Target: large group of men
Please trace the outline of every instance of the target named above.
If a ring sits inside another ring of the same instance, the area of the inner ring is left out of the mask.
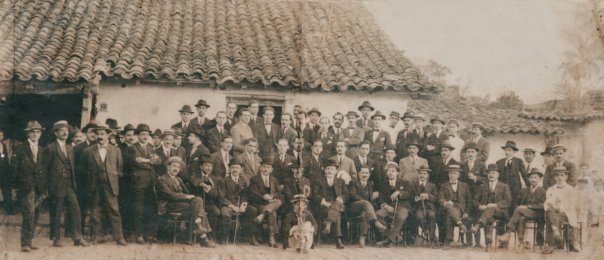
[[[279,124],[275,123],[275,108],[268,106],[259,111],[259,103],[253,100],[244,108],[230,103],[212,119],[207,118],[208,101],[200,100],[193,106],[185,105],[179,110],[180,120],[169,129],[153,131],[147,124],[118,126],[116,120],[108,119],[105,124],[89,123],[79,131],[62,119],[49,127],[55,138],[45,148],[39,144],[45,127],[32,120],[26,125],[27,140],[14,146],[10,156],[5,156],[8,146],[1,146],[0,170],[10,172],[10,182],[17,191],[17,202],[23,216],[21,231],[21,251],[28,252],[38,248],[32,241],[41,205],[48,205],[50,216],[50,236],[55,247],[61,247],[62,223],[75,245],[83,246],[110,241],[124,246],[130,243],[153,243],[161,233],[161,218],[167,214],[181,214],[190,220],[192,232],[202,246],[211,247],[230,241],[229,235],[238,231],[253,245],[265,243],[272,247],[290,247],[291,231],[301,217],[312,224],[311,234],[325,240],[332,238],[338,250],[344,248],[343,238],[355,227],[359,246],[364,247],[369,237],[377,237],[377,246],[387,247],[401,243],[415,243],[422,238],[431,247],[450,248],[456,227],[465,246],[481,247],[480,231],[484,228],[486,251],[493,250],[492,227],[507,226],[496,230],[499,247],[506,247],[512,233],[517,236],[516,250],[523,251],[526,223],[533,222],[539,229],[537,241],[543,246],[542,253],[551,253],[563,244],[563,234],[568,233],[571,252],[580,250],[575,234],[581,223],[578,211],[581,193],[575,187],[584,180],[577,166],[566,159],[566,148],[561,145],[548,147],[542,152],[529,148],[523,150],[523,159],[515,156],[519,149],[513,140],[502,145],[505,157],[488,166],[490,144],[482,135],[483,125],[474,122],[469,128],[471,138],[464,140],[459,135],[460,123],[454,119],[445,120],[437,116],[428,119],[419,114],[391,112],[388,118],[365,100],[356,111],[325,116],[316,107],[306,111],[296,104],[292,113],[282,112]],[[544,157],[545,165],[536,165],[534,158],[538,152]],[[308,203],[308,211],[301,212],[299,205]],[[12,196],[4,194],[5,206]],[[233,232],[232,220],[238,221]],[[84,241],[83,232],[90,236]]]

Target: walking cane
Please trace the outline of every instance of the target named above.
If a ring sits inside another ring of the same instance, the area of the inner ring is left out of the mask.
[[[236,241],[237,235],[238,225],[239,221],[239,217],[240,213],[238,211],[236,214],[235,227],[234,236],[232,245],[235,245],[237,240]],[[237,206],[240,207],[240,202],[241,196],[239,193],[238,199]]]
[[[396,220],[396,215],[398,207],[398,199],[399,201],[398,195],[395,201],[395,204],[393,216],[392,220],[390,224],[390,229],[392,229],[394,225],[394,221]],[[396,243],[398,244],[398,239],[399,235],[397,235]]]
[[[428,240],[428,244],[430,247],[432,242],[431,237],[431,231],[430,233],[431,228],[429,224],[429,222],[424,200],[420,200],[422,201],[422,205],[424,216],[424,223],[427,230],[427,235],[426,235]]]

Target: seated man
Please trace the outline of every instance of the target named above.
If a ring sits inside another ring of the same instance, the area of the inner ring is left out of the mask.
[[[519,243],[517,243],[516,251],[519,253],[523,252],[524,247],[525,223],[529,220],[533,220],[539,222],[543,219],[543,203],[545,202],[546,192],[539,184],[543,175],[537,168],[534,168],[528,173],[529,187],[523,188],[518,196],[517,207],[514,211],[512,216],[507,225],[507,230],[505,234],[499,237],[500,242],[507,242],[509,239],[512,232],[516,232],[518,237]],[[538,235],[542,232],[537,232]]]
[[[243,228],[241,230],[247,230],[250,244],[254,246],[258,244],[255,238],[255,226],[252,222],[252,220],[257,214],[257,209],[248,205],[248,194],[246,188],[246,180],[241,176],[243,171],[243,162],[238,159],[232,159],[229,163],[229,170],[230,176],[225,178],[219,188],[218,187],[221,206],[221,213],[222,219],[220,236],[220,241],[224,241],[225,237],[228,233],[229,221],[233,215],[239,214]],[[226,237],[226,242],[228,242],[228,237]]]
[[[547,189],[544,207],[546,218],[546,224],[549,225],[548,234],[548,243],[541,253],[546,254],[552,254],[555,247],[561,243],[561,233],[562,223],[570,223],[569,238],[571,242],[569,246],[571,252],[578,252],[579,246],[576,242],[575,235],[575,230],[578,226],[577,218],[577,214],[580,203],[579,199],[580,197],[579,192],[567,182],[568,175],[568,171],[564,166],[554,168],[553,172],[555,184]]]
[[[180,177],[177,176],[185,166],[184,163],[180,157],[175,156],[168,159],[166,163],[168,174],[161,175],[158,179],[157,185],[158,203],[158,209],[159,215],[170,213],[180,213],[190,215],[196,225],[195,234],[200,235],[200,242],[201,246],[211,247],[215,247],[214,242],[208,239],[206,235],[211,229],[206,216],[202,198],[189,194],[188,189]]]
[[[204,154],[199,158],[200,166],[200,170],[192,173],[190,182],[192,194],[201,197],[204,202],[204,208],[207,214],[210,226],[215,227],[219,226],[218,220],[221,215],[220,210],[221,205],[220,200],[219,192],[218,190],[221,185],[222,179],[216,177],[211,174],[213,166],[212,158],[208,155]]]
[[[253,220],[257,224],[261,224],[266,216],[268,219],[269,246],[277,248],[277,245],[275,239],[275,235],[277,232],[277,211],[282,204],[281,197],[278,188],[279,188],[279,184],[276,178],[271,174],[273,169],[272,164],[272,158],[268,158],[263,161],[260,170],[260,174],[254,175],[250,181],[249,190],[249,202],[260,214]]]
[[[387,228],[377,220],[377,216],[373,205],[379,205],[379,193],[375,187],[373,182],[369,180],[370,176],[370,170],[368,165],[362,165],[358,174],[358,179],[354,180],[349,184],[350,198],[348,209],[350,216],[362,216],[360,231],[359,244],[362,249],[365,245],[365,241],[369,228],[369,224],[374,225],[378,231],[382,232]]]
[[[308,200],[306,195],[302,194],[296,194],[290,202],[293,206],[289,212],[285,216],[283,220],[283,225],[290,228],[282,235],[289,234],[286,239],[288,245],[290,244],[296,247],[296,251],[302,253],[307,253],[309,248],[313,248],[313,238],[318,229],[318,224],[309,210],[307,210]],[[287,248],[284,242],[284,249]],[[302,225],[298,224],[302,223]]]
[[[282,214],[286,218],[295,219],[295,216],[288,216],[294,214],[293,207],[295,206],[290,202],[295,201],[294,196],[301,194],[306,194],[307,198],[311,195],[311,183],[307,178],[303,177],[303,173],[298,162],[294,160],[289,167],[289,176],[285,177],[283,192],[284,205],[280,208],[278,214]],[[288,234],[292,226],[291,224],[286,221],[283,221],[281,227],[281,234]],[[283,235],[282,238],[282,245],[285,250],[289,247],[289,238]],[[318,229],[314,230],[317,231]]]
[[[419,179],[411,184],[412,197],[414,198],[414,215],[417,222],[421,227],[425,238],[428,240],[431,246],[436,244],[435,226],[436,218],[436,208],[435,204],[437,200],[438,194],[437,188],[435,184],[429,182],[430,168],[424,165],[420,167],[418,175]]]
[[[481,211],[478,223],[472,227],[472,231],[475,235],[481,227],[484,227],[486,250],[488,252],[492,251],[492,222],[497,218],[507,219],[508,215],[508,209],[511,203],[511,195],[507,184],[498,181],[499,175],[499,168],[494,164],[490,164],[487,168],[487,182],[483,183],[477,193],[474,200],[475,205]],[[501,228],[496,231],[503,233]]]
[[[460,166],[455,164],[453,165],[449,165],[448,172],[449,181],[441,185],[439,195],[439,203],[442,207],[438,218],[444,218],[444,221],[438,221],[444,223],[444,234],[441,233],[439,227],[439,238],[443,244],[443,249],[450,249],[450,244],[453,240],[454,228],[457,224],[460,233],[466,233],[466,226],[462,223],[468,219],[469,204],[471,203],[471,196],[468,185],[466,183],[459,181],[460,173]]]
[[[387,178],[382,185],[382,189],[380,195],[382,203],[380,209],[376,212],[379,222],[385,225],[387,224],[387,219],[393,218],[393,221],[387,234],[387,238],[377,243],[378,246],[389,247],[396,242],[398,236],[409,214],[412,198],[410,184],[399,177],[399,167],[395,164],[388,164],[386,167],[386,174]]]
[[[313,212],[322,218],[325,226],[323,230],[323,234],[330,234],[334,225],[335,227],[335,237],[337,238],[336,249],[344,249],[344,246],[341,240],[342,235],[341,224],[341,215],[345,208],[345,204],[348,200],[349,194],[348,189],[343,180],[335,177],[338,167],[338,163],[336,160],[330,159],[325,166],[325,175],[314,180],[312,187],[312,192]]]

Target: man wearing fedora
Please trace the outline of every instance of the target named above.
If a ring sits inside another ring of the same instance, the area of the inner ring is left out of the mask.
[[[53,246],[58,247],[63,246],[60,241],[61,235],[60,229],[61,225],[61,216],[65,206],[72,219],[71,223],[73,235],[74,245],[79,246],[88,246],[87,242],[82,239],[81,228],[81,213],[77,197],[77,189],[75,166],[76,164],[72,147],[66,143],[71,127],[66,120],[61,120],[54,123],[53,128],[53,132],[57,140],[49,144],[44,150],[44,160],[43,164],[48,175],[48,189],[51,202],[50,214],[51,220],[51,235],[53,235]]]
[[[242,142],[250,138],[254,138],[254,134],[251,127],[250,121],[251,115],[250,111],[246,108],[240,110],[239,118],[239,122],[237,123],[231,128],[230,133],[233,139],[234,151],[234,155],[237,156],[245,151],[245,144]]]
[[[440,206],[440,210],[437,222],[439,230],[439,239],[443,246],[443,249],[449,249],[450,244],[453,240],[454,231],[454,227],[458,225],[460,233],[466,233],[466,223],[468,218],[468,214],[472,201],[471,194],[467,184],[459,180],[460,174],[460,166],[453,164],[448,167],[449,180],[441,185],[439,189],[438,202]],[[442,229],[444,232],[440,233]]]
[[[536,150],[532,148],[525,148],[523,151],[523,156],[524,162],[526,169],[527,175],[528,173],[533,168],[537,168],[539,167],[534,161],[536,153]],[[539,169],[543,172],[544,169]]]
[[[483,124],[478,122],[473,122],[470,129],[471,134],[471,138],[465,140],[465,144],[464,148],[471,143],[474,143],[478,148],[480,152],[477,158],[480,162],[481,161],[486,164],[489,157],[490,148],[490,144],[482,135],[482,130],[485,126]],[[465,160],[465,158],[462,153],[462,160]]]
[[[567,148],[562,145],[556,145],[552,147],[551,152],[553,155],[554,160],[552,164],[548,165],[545,172],[543,180],[543,188],[547,190],[550,187],[554,186],[555,182],[553,171],[555,168],[559,168],[563,167],[567,169],[568,173],[567,174],[566,179],[569,184],[574,187],[576,186],[579,175],[578,169],[576,165],[572,162],[566,160],[566,156]]]
[[[196,117],[191,119],[191,122],[193,126],[199,127],[205,131],[211,127],[211,121],[213,120],[208,119],[206,116],[207,111],[210,106],[207,102],[207,101],[203,99],[199,99],[197,103],[195,105],[197,111],[197,115]]]
[[[399,161],[400,175],[401,179],[410,182],[417,180],[418,176],[417,171],[421,166],[425,166],[429,167],[427,160],[419,156],[418,153],[420,149],[420,144],[418,144],[417,140],[407,142],[407,150],[409,155],[407,157],[403,158]]]
[[[32,244],[35,228],[39,214],[40,209],[39,204],[48,196],[47,175],[47,170],[43,163],[45,154],[42,147],[39,143],[40,138],[44,129],[37,121],[29,121],[26,128],[24,130],[27,134],[27,141],[16,146],[13,155],[11,167],[14,185],[17,190],[17,201],[21,203],[20,207],[22,215],[21,236],[21,251],[28,252],[39,248]]]
[[[208,155],[202,155],[199,159],[200,165],[200,169],[194,171],[190,177],[190,186],[192,194],[202,198],[204,202],[204,207],[211,227],[219,227],[219,219],[221,215],[220,209],[221,205],[219,190],[222,185],[222,179],[211,175],[213,168],[213,159]]]
[[[381,129],[381,125],[386,117],[378,110],[370,117],[373,123],[371,128],[366,131],[365,134],[364,140],[371,142],[371,150],[370,157],[377,161],[381,159],[386,149],[393,146],[390,139],[390,135],[385,131]]]
[[[472,227],[472,233],[476,234],[481,227],[484,228],[486,249],[487,253],[493,251],[492,244],[492,222],[496,219],[507,221],[509,215],[508,213],[512,200],[508,185],[499,180],[500,168],[494,164],[490,164],[487,168],[487,181],[483,183],[478,191],[474,196],[474,206],[478,208],[481,211],[478,223]],[[503,229],[497,229],[497,234],[499,235],[503,233]]]
[[[205,144],[212,154],[220,150],[222,138],[226,135],[230,136],[229,131],[225,125],[227,119],[227,115],[225,111],[218,111],[216,114],[214,121],[215,121],[215,125],[211,128],[206,131],[205,136],[206,136],[205,140],[206,140]]]
[[[520,190],[527,187],[528,181],[526,176],[527,172],[523,160],[515,156],[515,153],[520,150],[516,147],[516,143],[513,141],[507,141],[505,145],[501,147],[504,151],[505,155],[505,158],[498,160],[496,164],[500,171],[501,176],[500,177],[500,181],[508,185],[511,193],[514,194],[519,194]],[[515,203],[512,203],[512,206],[515,206]]]
[[[467,159],[460,165],[462,174],[460,180],[468,185],[471,194],[477,194],[482,184],[487,178],[487,167],[484,162],[477,159],[480,150],[475,143],[471,143],[465,146],[464,157]],[[475,225],[480,216],[480,210],[474,207],[468,209],[469,218],[468,221]],[[473,234],[469,231],[466,235],[467,242],[471,244],[473,236],[476,246],[480,247],[480,233]],[[468,226],[472,226],[469,223]]]
[[[318,108],[314,107],[308,111],[308,128],[310,128],[314,133],[318,132],[320,128],[319,123],[319,121],[322,115]]]
[[[122,175],[123,164],[121,152],[118,148],[109,144],[109,134],[113,131],[106,126],[101,125],[93,129],[97,137],[97,143],[85,149],[82,154],[79,164],[79,168],[86,174],[85,178],[86,182],[82,189],[86,191],[91,210],[91,221],[92,229],[91,231],[92,243],[96,243],[96,235],[102,235],[101,228],[101,223],[102,215],[106,216],[112,231],[114,241],[119,245],[126,245],[122,232],[122,224],[118,202],[119,188],[119,179]]]
[[[199,169],[200,165],[199,159],[203,154],[210,155],[210,151],[202,144],[203,134],[202,129],[198,128],[195,128],[190,130],[188,134],[187,139],[190,145],[186,153],[186,170],[182,171],[180,176],[184,181],[188,183],[191,173]]]
[[[194,113],[190,105],[183,105],[181,109],[177,111],[180,113],[181,121],[171,126],[171,128],[180,128],[184,136],[187,137],[189,132],[193,129],[198,128],[199,128],[197,124],[192,121],[191,117],[192,117]],[[188,148],[189,144],[186,138],[185,138],[183,144],[184,148]]]
[[[443,127],[445,123],[443,119],[438,116],[436,116],[430,119],[431,127],[431,131],[429,135],[426,139],[426,144],[424,148],[420,153],[420,155],[427,160],[429,165],[431,169],[434,169],[439,162],[441,158],[441,151],[440,147],[444,141],[448,142],[449,136],[447,132]],[[447,145],[451,146],[450,144]]]
[[[455,148],[447,141],[443,141],[440,146],[439,151],[440,149],[440,155],[437,161],[433,162],[434,168],[430,168],[432,169],[430,176],[430,181],[439,187],[443,183],[448,182],[448,169],[449,165],[459,165],[459,162],[452,157],[452,153],[454,152]]]
[[[375,109],[371,104],[369,101],[364,101],[358,108],[358,109],[361,113],[361,117],[357,121],[357,126],[367,131],[367,130],[374,129],[374,123],[372,119],[371,118],[371,114]]]
[[[544,174],[536,168],[532,168],[528,174],[530,186],[522,189],[517,197],[517,206],[514,210],[512,216],[507,224],[507,229],[505,234],[499,237],[499,241],[506,242],[509,240],[511,233],[516,232],[519,242],[516,247],[517,252],[522,253],[524,249],[524,245],[525,225],[527,221],[535,221],[538,225],[540,231],[543,227],[543,208],[546,197],[546,191],[539,185]],[[544,239],[539,235],[544,233],[542,231],[537,233],[539,238]]]
[[[413,114],[410,112],[405,112],[401,118],[403,122],[404,128],[400,131],[398,133],[396,137],[395,143],[395,147],[397,154],[397,161],[407,156],[408,156],[407,145],[410,140],[419,140],[419,136],[417,136],[413,128],[414,118]]]
[[[164,130],[162,133],[162,139],[160,147],[154,149],[154,153],[159,157],[159,163],[155,167],[155,171],[159,176],[164,175],[167,171],[165,164],[169,158],[175,156],[179,156],[177,149],[173,146],[176,135],[174,131],[170,130]]]
[[[165,163],[169,173],[159,177],[157,181],[158,211],[159,215],[170,213],[179,213],[189,215],[195,226],[194,234],[200,236],[200,245],[203,247],[215,247],[214,242],[208,239],[206,234],[212,231],[207,219],[204,207],[204,202],[201,198],[191,194],[181,178],[177,176],[184,168],[185,164],[180,157],[172,157]]]
[[[250,180],[248,199],[251,206],[257,209],[258,215],[253,221],[259,226],[267,216],[268,219],[267,231],[269,235],[268,244],[272,247],[277,247],[275,237],[278,231],[277,220],[277,211],[282,204],[281,195],[279,189],[279,184],[276,178],[272,175],[273,167],[273,162],[272,158],[267,158],[262,161],[260,172]]]
[[[152,145],[149,142],[151,131],[148,125],[144,124],[139,124],[135,131],[138,139],[137,143],[128,147],[125,164],[130,170],[130,185],[129,189],[132,197],[131,203],[132,213],[133,234],[136,238],[136,242],[140,244],[144,243],[146,238],[148,242],[155,242],[156,232],[157,212],[157,204],[153,188],[157,180],[157,174],[154,166],[160,163],[159,157],[154,153]]]
[[[355,111],[349,111],[346,116],[348,122],[348,126],[344,128],[339,137],[338,136],[339,140],[343,140],[349,144],[349,149],[347,150],[347,154],[350,158],[354,158],[358,157],[359,153],[360,145],[364,138],[364,132],[363,128],[357,126],[356,123],[359,116]]]
[[[430,168],[424,165],[419,168],[418,173],[419,179],[411,183],[411,193],[413,205],[413,212],[416,222],[411,232],[413,234],[417,234],[417,223],[421,227],[424,235],[424,239],[428,239],[429,246],[432,246],[436,244],[436,234],[435,232],[436,228],[435,224],[436,220],[436,205],[438,198],[438,191],[436,185],[429,181],[429,177],[431,173]]]

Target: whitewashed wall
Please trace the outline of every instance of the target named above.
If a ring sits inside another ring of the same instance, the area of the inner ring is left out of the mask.
[[[314,92],[308,93],[294,93],[289,90],[284,91],[268,90],[222,90],[204,87],[166,86],[147,85],[143,84],[124,87],[117,85],[105,85],[101,84],[96,103],[97,108],[103,103],[107,104],[107,112],[98,112],[97,121],[102,122],[108,117],[117,119],[121,127],[127,123],[137,124],[143,122],[149,124],[151,128],[166,129],[180,120],[178,110],[185,104],[194,105],[201,98],[206,99],[211,106],[208,110],[207,117],[213,118],[216,112],[226,108],[227,96],[231,94],[267,95],[282,96],[285,100],[285,112],[291,112],[295,104],[302,105],[306,110],[316,106],[325,115],[330,117],[338,111],[344,113],[350,110],[357,111],[357,107],[365,100],[369,100],[375,107],[388,116],[391,111],[397,111],[402,114],[405,110],[410,97],[408,94],[382,91],[374,93],[348,91],[337,93]]]

